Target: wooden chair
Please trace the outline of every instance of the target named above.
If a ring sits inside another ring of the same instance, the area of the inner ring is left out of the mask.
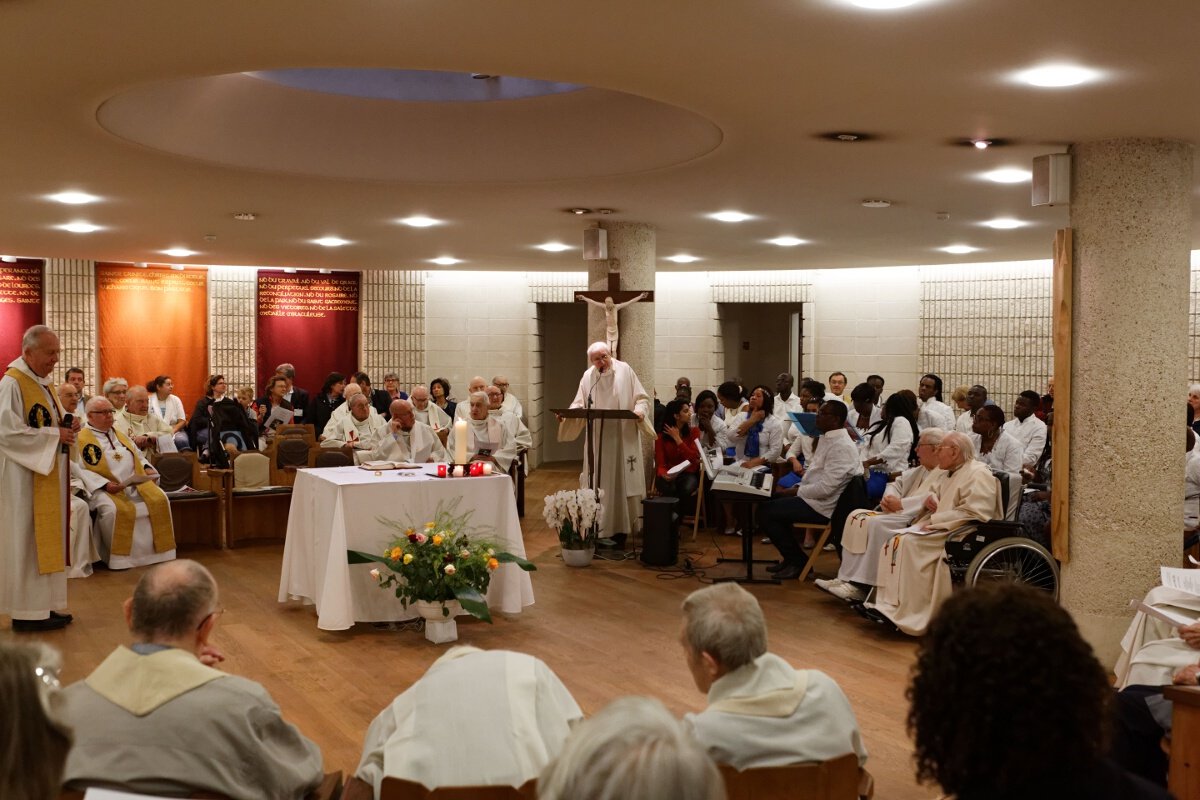
[[[310,446],[315,447],[317,443],[313,425],[299,424],[279,425],[275,430],[275,437],[277,441],[280,438],[300,438],[305,440]]]
[[[340,450],[325,449],[319,451],[316,456],[314,466],[318,468],[353,466],[353,460]]]
[[[316,448],[301,437],[286,437],[276,439],[268,449],[273,470],[271,480],[272,485],[281,485],[292,486],[295,481],[295,473],[297,469],[313,466]]]
[[[431,790],[421,784],[403,779],[388,777],[382,781],[379,800],[534,800],[536,796],[536,779],[531,779],[520,787],[502,786],[481,786],[441,787]],[[352,778],[347,784],[340,800],[374,800],[370,784],[357,778]]]
[[[818,534],[818,541],[806,562],[799,577],[800,582],[804,582],[834,530],[841,531],[849,514],[856,509],[868,507],[869,502],[866,492],[866,484],[863,477],[856,475],[848,483],[840,496],[828,523],[824,525],[796,523],[794,527],[801,530],[815,530]]]
[[[527,450],[522,448],[510,464],[509,473],[513,480],[518,517],[522,519],[525,515],[525,479]]]
[[[726,790],[727,800],[856,800],[860,797],[860,783],[873,794],[873,782],[864,770],[865,778],[861,777],[857,756],[851,753],[821,762],[773,767],[752,768],[740,771],[728,765],[719,766]]]
[[[1169,686],[1164,688],[1164,698],[1173,703],[1168,776],[1168,789],[1177,798],[1200,798],[1200,687]]]
[[[282,541],[286,538],[287,522],[292,490],[290,486],[271,486],[271,459],[264,454],[252,451],[238,452],[233,460],[233,474],[232,487],[226,498],[226,540],[229,547],[254,540]]]
[[[335,772],[326,774],[318,787],[305,796],[305,800],[335,800],[342,796],[343,774],[340,770]],[[82,800],[85,794],[84,790],[63,789],[58,796],[59,800]],[[226,796],[208,792],[197,792],[188,796],[197,800],[227,800]],[[131,794],[128,790],[121,790]],[[370,799],[370,793],[366,796]]]
[[[154,467],[161,474],[160,487],[165,492],[174,492],[187,485],[198,491],[182,495],[168,495],[172,516],[175,537],[178,544],[201,544],[221,548],[224,536],[222,507],[223,497],[223,477],[219,471],[202,472],[196,454],[191,451],[161,454]]]

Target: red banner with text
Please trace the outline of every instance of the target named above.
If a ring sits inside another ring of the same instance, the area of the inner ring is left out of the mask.
[[[43,290],[44,264],[39,259],[19,259],[12,263],[0,263],[0,360],[0,371],[21,355],[21,339],[25,330],[34,325],[40,324],[44,321]],[[63,372],[69,365],[60,365],[58,372]]]
[[[359,273],[319,274],[259,270],[257,277],[257,374],[260,391],[280,363],[292,363],[296,369],[295,385],[309,392],[310,397],[316,397],[328,373],[335,371],[345,374],[357,368],[359,355]]]
[[[174,380],[174,394],[180,396],[189,419],[197,399],[204,395],[209,372],[207,332],[207,271],[202,269],[175,270],[164,266],[135,267],[131,265],[96,263],[96,291],[100,373],[96,382],[97,388],[109,377],[124,377],[130,385],[145,384],[158,375],[168,375]]]

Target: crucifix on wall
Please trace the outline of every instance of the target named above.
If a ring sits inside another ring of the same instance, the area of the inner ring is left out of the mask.
[[[622,291],[620,287],[620,272],[612,269],[608,274],[608,286],[606,290],[594,291],[578,291],[574,293],[574,299],[602,309],[605,315],[605,339],[612,357],[618,358],[619,331],[618,324],[618,311],[640,301],[654,302],[654,291]]]

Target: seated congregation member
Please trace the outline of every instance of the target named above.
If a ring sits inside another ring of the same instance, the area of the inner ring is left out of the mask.
[[[417,420],[428,425],[435,431],[449,428],[452,424],[451,417],[440,407],[431,401],[428,388],[423,385],[418,385],[412,388],[409,396],[413,412]]]
[[[469,418],[466,432],[467,442],[466,448],[469,460],[473,461],[478,460],[490,461],[498,467],[500,471],[507,472],[518,452],[519,447],[512,433],[511,428],[500,419],[489,414],[487,394],[481,391],[470,395],[468,403],[464,403],[469,409]],[[454,455],[456,447],[456,431],[452,429],[447,446],[449,453]]]
[[[1125,772],[1106,757],[1110,691],[1106,674],[1069,614],[1045,593],[1021,584],[999,583],[959,591],[944,604],[920,644],[909,690],[908,729],[914,740],[918,779],[935,785],[958,800],[1168,800],[1167,792]]]
[[[1189,387],[1188,396],[1188,405],[1191,410],[1191,416],[1192,420],[1190,424],[1194,432],[1200,433],[1200,415],[1200,384],[1193,384]]]
[[[725,421],[716,414],[718,403],[716,394],[710,390],[703,390],[697,396],[694,406],[692,425],[699,431],[699,445],[707,450],[716,449],[723,453],[728,445]]]
[[[1147,685],[1158,686],[1170,684],[1175,673],[1181,668],[1200,663],[1200,598],[1182,591],[1158,585],[1147,594],[1140,605],[1161,611],[1178,622],[1173,623],[1139,608],[1121,641],[1121,651],[1114,669],[1117,689],[1122,689],[1132,685]]]
[[[451,387],[447,380],[439,377],[432,380],[429,385],[430,396],[435,405],[447,414],[452,420],[456,418],[456,409],[457,403],[451,399]]]
[[[85,388],[85,373],[83,369],[79,367],[71,367],[66,370],[65,377],[65,382],[70,383],[76,388],[80,401],[85,404],[91,396],[86,393]]]
[[[1196,435],[1188,428],[1187,432],[1187,449],[1185,456],[1184,531],[1190,531],[1200,527],[1200,453],[1196,449]]]
[[[866,457],[863,462],[864,469],[877,471],[885,475],[898,475],[908,468],[910,454],[917,437],[917,426],[910,407],[901,393],[893,393],[885,403],[881,420],[870,428],[867,438]]]
[[[129,385],[125,378],[115,377],[105,381],[102,390],[104,397],[108,399],[114,410],[114,425],[116,429],[124,433],[128,433],[128,424],[124,416],[124,408],[126,404]]]
[[[740,383],[731,379],[717,387],[716,393],[719,404],[717,412],[728,425],[735,416],[745,410],[747,403],[743,395]]]
[[[289,363],[284,363],[276,367],[275,374],[283,377],[286,381],[286,390],[282,398],[290,404],[297,425],[311,422],[304,418],[307,411],[310,399],[308,391],[294,385],[295,375],[295,367]],[[261,397],[259,403],[263,405]]]
[[[64,689],[64,718],[74,727],[76,740],[67,761],[64,779],[68,787],[105,786],[140,793],[182,795],[198,792],[216,793],[237,800],[301,798],[322,780],[322,759],[318,747],[282,718],[278,706],[262,686],[245,678],[228,675],[215,668],[225,657],[209,643],[222,612],[213,575],[199,563],[184,559],[147,570],[124,605],[125,619],[134,640],[132,646],[118,646],[88,677]]]
[[[882,408],[884,397],[883,391],[885,385],[885,381],[883,377],[877,374],[872,374],[867,376],[864,382],[871,386],[875,394],[875,406]]]
[[[783,438],[782,428],[779,421],[773,414],[773,396],[767,386],[759,385],[753,389],[745,409],[727,422],[726,437],[735,450],[734,456],[735,462],[746,468],[775,464],[781,459]]]
[[[390,418],[383,430],[379,432],[371,449],[359,452],[359,461],[388,461],[408,463],[446,462],[449,458],[439,438],[430,426],[416,418],[413,404],[406,400],[393,400],[389,410]]]
[[[988,393],[986,388],[981,385],[977,384],[969,387],[966,391],[964,399],[960,407],[964,409],[964,413],[960,414],[956,420],[954,430],[968,434],[972,432],[974,420],[979,410],[988,404]]]
[[[917,420],[918,428],[922,429],[936,427],[946,431],[954,430],[955,417],[953,411],[947,404],[942,401],[942,379],[934,374],[928,373],[920,377],[918,389],[919,410]]]
[[[506,376],[498,375],[493,377],[491,385],[496,386],[502,392],[503,400],[503,410],[507,413],[513,414],[517,419],[522,420],[525,414],[522,404],[517,396],[510,391],[510,383]]]
[[[888,484],[880,503],[878,512],[855,511],[850,514],[842,533],[842,560],[836,579],[817,579],[818,587],[850,602],[861,602],[866,599],[869,588],[876,585],[882,551],[898,529],[906,527],[921,514],[926,499],[932,494],[936,495],[946,475],[939,465],[938,450],[946,433],[939,428],[928,428],[920,432],[916,452],[921,464],[906,471],[896,480]]]
[[[846,392],[848,385],[848,380],[845,373],[838,371],[830,374],[827,384],[828,390],[825,396],[829,399],[835,399],[840,401],[848,407],[850,399]]]
[[[149,393],[153,393],[148,406],[151,414],[159,419],[169,427],[177,450],[191,449],[186,428],[187,420],[182,400],[178,396],[173,394],[173,380],[167,375],[158,375],[146,387]]]
[[[542,800],[723,800],[726,796],[724,784],[716,765],[680,722],[673,717],[659,701],[644,697],[622,697],[610,703],[593,716],[579,723],[556,758],[542,771],[537,784],[537,797]]]
[[[361,371],[351,374],[350,383],[358,385],[363,393],[367,398],[373,409],[382,417],[386,418],[392,397],[385,389],[374,389],[367,373]]]
[[[219,374],[211,374],[206,383],[205,395],[197,400],[188,424],[189,439],[192,448],[198,452],[206,450],[210,444],[208,440],[212,416],[212,405],[226,398],[227,390],[227,382],[224,376]]]
[[[169,500],[155,482],[158,475],[133,442],[113,428],[113,408],[105,398],[95,397],[87,405],[87,424],[81,428],[77,442],[80,459],[78,475],[89,498],[89,507],[97,513],[92,531],[99,557],[112,569],[127,569],[174,559],[176,554]],[[125,481],[141,481],[124,486]]]
[[[127,435],[141,451],[174,452],[178,450],[178,441],[174,428],[159,416],[151,412],[151,401],[146,387],[138,385],[129,388],[124,416],[128,426]],[[187,435],[183,432],[182,441],[186,443]]]
[[[334,410],[344,403],[343,395],[346,385],[345,376],[337,372],[331,372],[327,376],[318,395],[310,399],[301,422],[314,425],[314,430],[317,436],[321,435],[333,414]]]
[[[384,777],[395,777],[419,783],[430,789],[446,786],[520,785],[533,778],[560,752],[573,727],[584,715],[567,689],[548,666],[533,656],[505,650],[485,650],[457,645],[436,660],[419,680],[393,700],[369,725],[356,777],[370,784],[377,799]]]
[[[1014,474],[1020,474],[1024,464],[1025,451],[1020,442],[1004,430],[1005,420],[1004,414],[1000,406],[992,405],[979,409],[974,418],[972,439],[976,449],[978,459],[994,470]]]
[[[776,387],[776,394],[773,399],[773,413],[784,427],[793,426],[787,415],[788,412],[802,412],[804,403],[799,395],[793,393],[794,377],[787,373],[781,373],[777,376]]]
[[[61,720],[59,674],[61,658],[56,650],[42,643],[26,645],[0,643],[0,740],[0,796],[8,800],[51,800],[59,796],[63,770],[73,739],[72,730]]]
[[[691,406],[685,399],[675,399],[667,404],[663,422],[655,442],[655,467],[656,471],[655,486],[660,495],[678,498],[677,512],[689,504],[699,485],[699,467],[700,455],[698,447],[700,430],[691,426]],[[687,467],[674,475],[668,474],[671,469],[684,462],[688,462]]]
[[[975,457],[974,445],[966,434],[955,431],[946,435],[938,449],[938,466],[947,473],[937,492],[926,499],[923,511],[913,522],[925,532],[896,535],[890,540],[881,554],[876,582],[878,589],[874,602],[866,604],[891,621],[900,630],[911,635],[922,635],[939,606],[951,595],[951,577],[944,559],[944,546],[950,532],[969,524],[999,518],[1002,513],[999,485],[989,468]]]
[[[400,388],[400,380],[397,372],[387,372],[384,376],[384,389],[389,399],[389,410],[390,408],[390,402],[398,399],[411,400],[411,395]]]
[[[863,767],[867,758],[853,710],[838,684],[822,671],[794,669],[786,660],[767,651],[767,626],[757,599],[735,583],[720,583],[694,591],[683,602],[682,644],[695,686],[708,697],[706,710],[683,717],[698,741],[718,764],[728,764],[740,770],[826,760],[854,752]]]
[[[262,412],[262,420],[260,424],[260,434],[269,438],[273,437],[275,428],[280,424],[292,424],[289,422],[270,423],[271,414],[278,408],[292,413],[290,420],[295,421],[294,409],[286,397],[287,380],[281,375],[276,375],[269,379],[263,396],[259,398],[257,402]]]
[[[481,376],[475,376],[469,381],[468,388],[468,398],[477,392],[486,393],[487,383]],[[470,419],[470,406],[469,402],[456,404],[454,419]]]
[[[362,461],[357,456],[374,448],[380,436],[386,432],[388,425],[370,404],[365,394],[361,392],[353,393],[346,404],[347,413],[331,419],[323,433],[320,447],[327,449],[342,449],[345,454],[357,461]]]
[[[1023,448],[1022,465],[1031,468],[1041,457],[1047,441],[1047,431],[1045,422],[1034,415],[1040,405],[1040,398],[1035,391],[1024,391],[1015,399],[1013,411],[1014,418],[1004,423],[1003,430],[1019,442]]]
[[[485,390],[489,403],[489,415],[500,419],[509,427],[518,447],[528,450],[532,448],[532,438],[531,433],[520,417],[504,409],[503,403],[504,393],[500,388],[494,385],[488,385]]]
[[[69,382],[64,382],[57,388],[57,395],[64,412],[72,415],[78,417],[80,413],[80,407],[81,398],[78,388],[73,384]]]
[[[805,471],[804,481],[800,484],[795,497],[783,497],[763,503],[759,508],[757,517],[760,525],[782,556],[782,563],[766,568],[781,579],[788,580],[798,577],[806,561],[804,553],[793,532],[793,524],[797,522],[824,524],[828,522],[842,493],[853,477],[860,474],[862,468],[857,449],[845,429],[846,407],[839,401],[828,401],[821,406],[815,424],[822,433],[821,441]]]
[[[882,409],[875,405],[875,390],[871,385],[864,382],[855,386],[850,395],[851,401],[850,407],[847,413],[847,424],[854,428],[860,439],[865,439],[872,426],[882,421]]]

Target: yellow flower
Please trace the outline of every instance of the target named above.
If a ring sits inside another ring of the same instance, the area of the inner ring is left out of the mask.
[[[390,559],[395,560],[399,559],[403,553],[402,548],[398,547],[393,547],[389,554]]]
[[[405,530],[405,536],[409,536],[413,534],[415,532],[413,528],[410,527]]]
[[[403,557],[403,563],[406,565],[411,563],[415,559],[411,553],[406,553]]]
[[[432,538],[432,543],[436,546],[441,544],[444,538],[439,534],[435,534]]]
[[[432,522],[429,522],[425,523],[425,527],[427,530],[431,529],[435,527],[435,523],[431,521]]]
[[[494,557],[488,559],[487,566],[487,570],[493,571],[499,567],[499,561]]]

